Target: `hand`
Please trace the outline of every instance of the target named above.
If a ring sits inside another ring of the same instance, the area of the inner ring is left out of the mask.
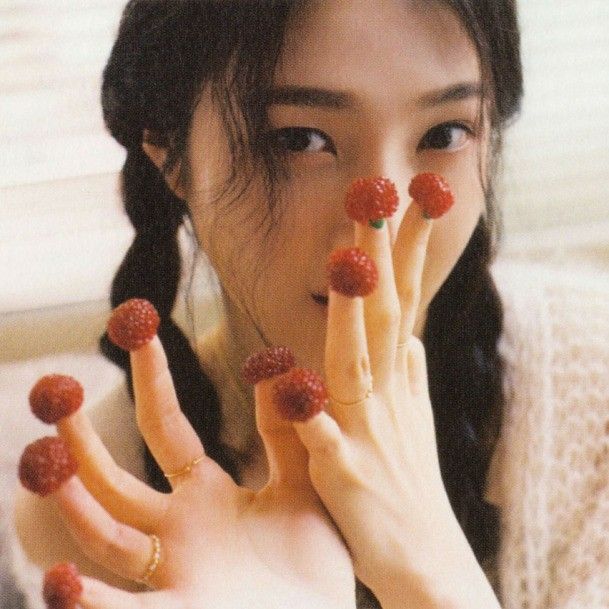
[[[120,590],[85,577],[81,605],[86,609],[135,608],[192,609],[206,607],[226,609],[243,608],[355,608],[354,575],[348,552],[310,483],[306,467],[307,455],[291,425],[278,419],[271,405],[272,379],[256,385],[257,422],[268,455],[271,475],[268,484],[257,493],[238,486],[216,463],[204,455],[203,445],[179,408],[161,342],[155,337],[152,342],[131,354],[138,426],[162,470],[170,473],[171,494],[158,493],[117,466],[97,436],[85,414],[80,411],[58,423],[58,431],[79,461],[79,472],[54,494],[70,531],[86,553],[100,565],[128,579],[141,579],[154,556],[153,534],[160,540],[160,561],[147,583],[156,591],[137,593]]]
[[[379,285],[367,298],[349,298],[330,291],[325,359],[325,375],[330,399],[329,410],[294,426],[310,454],[309,469],[313,485],[341,531],[352,554],[356,574],[377,596],[384,606],[434,606],[435,594],[450,597],[454,588],[473,581],[484,593],[486,599],[495,598],[454,515],[441,477],[432,409],[429,395],[424,347],[413,331],[420,301],[422,274],[432,222],[423,217],[418,206],[412,203],[404,215],[392,253],[388,224],[379,229],[357,223],[355,243],[375,260],[379,271]]]

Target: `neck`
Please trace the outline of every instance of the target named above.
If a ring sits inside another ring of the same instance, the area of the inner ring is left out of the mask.
[[[252,341],[243,340],[248,336],[236,325],[230,323],[231,316],[227,315],[209,332],[198,341],[197,350],[202,367],[212,382],[218,393],[222,414],[222,426],[221,439],[238,453],[240,460],[239,467],[247,486],[258,486],[256,481],[260,474],[251,474],[265,468],[260,464],[265,462],[263,445],[256,426],[253,388],[242,381],[241,368],[247,356],[263,347],[262,342],[253,347]]]

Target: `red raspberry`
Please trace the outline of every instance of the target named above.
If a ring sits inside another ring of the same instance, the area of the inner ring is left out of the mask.
[[[23,486],[29,490],[42,496],[55,492],[58,488],[76,473],[78,466],[77,462],[70,452],[68,447],[63,439],[55,436],[49,436],[41,438],[30,444],[23,451],[19,464],[19,477]]]
[[[347,214],[351,219],[364,224],[377,222],[382,219],[391,217],[397,209],[399,204],[398,194],[395,185],[389,179],[380,177],[372,178],[359,178],[352,183],[347,192],[345,203]]]
[[[278,380],[274,388],[274,396],[275,404],[282,418],[292,421],[298,421],[303,422],[324,410],[328,403],[328,396],[325,384],[320,376],[314,371],[303,368],[293,368]]]
[[[32,389],[29,395],[29,401],[31,409],[34,415],[45,423],[53,424],[77,411],[83,403],[84,395],[83,388],[77,380],[70,376],[54,374],[41,377]]]
[[[408,192],[414,201],[422,208],[424,217],[428,219],[435,219],[440,217],[446,213],[452,206],[454,202],[454,198],[449,186],[445,180],[439,175],[431,173],[422,173],[415,176],[411,181]]]
[[[295,365],[295,358],[293,353],[289,347],[279,346],[272,346],[264,350],[249,356],[243,365],[242,372],[243,377],[248,383],[255,384],[262,380],[268,379],[288,371]]]
[[[43,585],[43,597],[48,609],[76,609],[79,600],[83,590],[79,572],[75,564],[71,563],[57,563],[45,573]]]
[[[108,336],[114,344],[127,351],[135,350],[150,342],[156,334],[160,321],[159,315],[154,307],[148,300],[134,298],[126,301],[114,309],[107,325]]]
[[[378,282],[378,272],[375,262],[362,250],[356,247],[335,250],[330,256],[328,263],[328,271],[330,287],[335,291],[349,297],[366,296],[373,292]]]

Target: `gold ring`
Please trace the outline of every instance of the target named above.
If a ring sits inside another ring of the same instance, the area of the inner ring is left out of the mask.
[[[164,474],[167,479],[169,479],[190,473],[194,467],[196,465],[200,462],[205,458],[205,454],[202,454],[191,461],[185,466],[181,469],[177,471],[169,473]]]
[[[396,349],[404,347],[408,345],[409,340],[408,339],[402,342],[398,343],[397,342]]]
[[[371,386],[366,390],[365,395],[361,398],[357,400],[350,402],[343,402],[338,400],[331,396],[330,397],[333,402],[338,404],[342,406],[349,407],[356,406],[364,402],[368,399],[373,396],[373,390]]]
[[[149,586],[150,579],[156,570],[159,564],[161,556],[161,545],[160,538],[154,534],[149,535],[153,545],[151,557],[142,576],[138,581],[141,583]]]

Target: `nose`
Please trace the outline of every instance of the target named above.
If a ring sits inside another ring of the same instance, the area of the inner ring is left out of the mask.
[[[410,200],[408,189],[411,179],[417,171],[404,149],[403,143],[386,139],[378,144],[369,146],[361,154],[345,174],[345,178],[342,192],[346,193],[349,187],[356,179],[364,177],[382,177],[390,180],[395,185],[399,199],[399,208],[388,222],[392,238],[394,238]]]

